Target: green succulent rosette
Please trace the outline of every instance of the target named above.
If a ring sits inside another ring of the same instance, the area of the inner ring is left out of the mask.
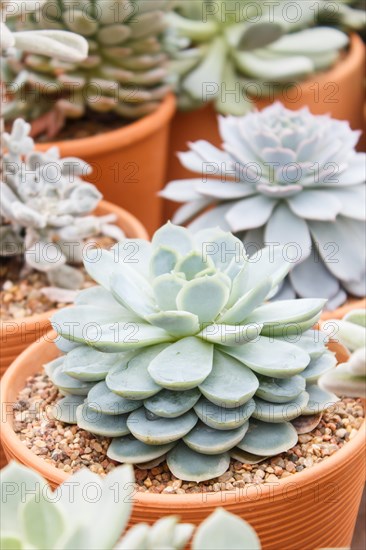
[[[319,317],[325,301],[321,299],[305,299],[266,303],[290,268],[280,254],[270,255],[266,248],[255,261],[248,259],[242,242],[230,233],[214,228],[192,233],[187,229],[168,223],[155,233],[151,242],[125,239],[108,251],[93,249],[84,260],[86,270],[99,285],[80,292],[73,307],[57,311],[51,323],[59,335],[57,345],[65,354],[46,365],[46,373],[65,396],[55,407],[55,416],[93,433],[112,438],[107,455],[118,462],[148,466],[166,458],[170,470],[178,478],[197,481],[210,479],[225,473],[232,457],[245,463],[257,462],[287,450],[297,443],[298,435],[292,421],[304,415],[317,415],[337,399],[334,395],[319,389],[315,382],[321,374],[334,366],[335,358],[325,347],[322,334],[312,329]]]

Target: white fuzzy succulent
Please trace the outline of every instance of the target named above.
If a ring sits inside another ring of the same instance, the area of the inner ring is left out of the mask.
[[[366,398],[366,309],[354,310],[344,316],[343,320],[330,320],[325,323],[324,329],[330,328],[332,332],[332,338],[337,340],[342,344],[351,352],[351,356],[347,362],[338,365],[337,367],[322,375],[319,381],[320,386],[339,395],[347,395],[353,397],[359,397]]]
[[[78,176],[89,174],[91,170],[89,165],[83,161],[73,157],[61,159],[57,148],[51,148],[45,153],[35,152],[33,140],[29,137],[30,125],[20,118],[13,123],[12,132],[3,134],[3,140],[7,151],[4,156],[4,181],[0,182],[2,200],[0,210],[4,224],[1,229],[1,255],[25,254],[26,264],[35,269],[46,272],[52,285],[70,289],[80,288],[83,278],[79,270],[74,269],[66,263],[81,263],[82,250],[85,239],[100,234],[108,235],[118,240],[124,236],[123,231],[110,223],[115,221],[115,214],[99,217],[90,214],[97,206],[103,196],[94,185],[85,182]]]
[[[120,539],[130,517],[132,505],[130,496],[134,481],[133,471],[130,466],[117,467],[104,478],[92,473],[86,469],[74,474],[53,492],[45,479],[35,472],[13,461],[1,471],[0,543],[2,550],[10,550],[30,548],[34,550],[112,550],[180,550],[185,547],[191,537],[195,527],[191,524],[180,524],[175,516],[163,517],[152,526],[140,523],[133,527]],[[192,550],[224,548],[228,550],[260,550],[260,542],[253,528],[242,519],[219,508],[208,517],[197,529],[192,541]]]
[[[196,217],[191,226],[196,230],[217,224],[224,229],[233,231],[254,252],[266,244],[287,246],[294,267],[276,297],[280,299],[295,297],[323,297],[328,299],[328,309],[336,308],[346,300],[347,292],[356,296],[365,296],[365,154],[356,152],[355,148],[361,132],[351,130],[348,122],[335,120],[327,116],[315,116],[306,108],[292,112],[277,103],[261,111],[240,118],[230,117],[218,119],[222,143],[222,151],[204,140],[189,144],[190,151],[178,154],[182,163],[188,169],[199,174],[196,179],[170,182],[161,195],[170,200],[187,203],[178,210],[172,221],[179,223],[185,223]]]
[[[78,424],[83,430],[113,438],[107,454],[110,458],[122,462],[144,465],[163,461],[167,454],[167,464],[176,477],[187,480],[202,481],[221,475],[227,470],[231,456],[240,461],[253,463],[291,448],[297,441],[297,431],[290,421],[300,416],[317,414],[337,397],[323,392],[316,385],[317,378],[336,363],[334,355],[326,350],[321,336],[311,328],[320,316],[324,299],[289,300],[283,303],[264,303],[287,273],[289,266],[279,253],[269,257],[267,249],[256,262],[249,262],[242,242],[230,233],[214,228],[192,234],[185,228],[168,224],[156,231],[151,242],[125,240],[114,246],[111,251],[97,251],[84,260],[85,269],[100,286],[80,292],[73,307],[60,310],[51,318],[52,325],[61,337],[56,342],[59,349],[69,352],[46,365],[46,373],[65,396],[55,407],[55,416],[62,421]]]

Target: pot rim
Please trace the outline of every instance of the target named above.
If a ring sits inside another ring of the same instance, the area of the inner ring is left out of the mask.
[[[108,201],[103,200],[102,199],[95,210],[96,213],[104,214],[113,213],[118,217],[118,221],[127,234],[136,234],[135,238],[149,240],[149,236],[145,228],[139,220],[132,214],[126,210]],[[47,322],[52,314],[57,310],[53,309],[48,311],[25,317],[9,320],[0,320],[0,331],[6,330],[6,328],[15,324],[24,326],[27,328],[38,323],[43,324]]]
[[[12,379],[21,379],[23,375],[23,364],[31,360],[33,354],[42,347],[50,344],[57,336],[56,331],[51,331],[46,334],[47,342],[36,342],[31,345],[19,355],[7,370],[2,379],[0,391],[1,402],[3,403],[1,424],[2,438],[2,443],[5,449],[10,449],[20,462],[37,471],[54,485],[58,485],[67,480],[70,474],[64,472],[47,463],[24,446],[14,431],[12,425],[12,416],[9,420],[6,410],[8,387],[11,387]],[[346,461],[355,453],[361,452],[365,445],[366,421],[364,421],[355,437],[332,455],[312,467],[280,480],[275,484],[260,484],[260,498],[273,498],[284,495],[284,491],[298,488],[312,481],[315,482],[327,476],[329,469],[337,469],[338,465]],[[142,506],[169,507],[173,505],[184,508],[191,507],[201,507],[206,500],[208,506],[219,506],[225,504],[237,503],[239,499],[245,501],[252,494],[257,494],[258,486],[254,485],[245,488],[245,497],[241,496],[243,487],[214,493],[192,493],[183,495],[171,494],[160,494],[137,492],[133,495],[134,502]],[[55,346],[55,357],[59,351]]]
[[[36,150],[44,151],[52,147],[58,147],[62,152],[63,156],[67,156],[71,154],[82,157],[87,154],[89,157],[92,152],[101,154],[125,147],[129,147],[138,141],[141,141],[154,132],[169,121],[175,112],[176,104],[176,100],[173,93],[169,93],[154,112],[115,130],[107,131],[97,135],[73,140],[53,141],[42,143],[36,143]]]

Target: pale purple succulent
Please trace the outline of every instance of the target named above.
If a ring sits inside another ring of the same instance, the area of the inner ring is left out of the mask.
[[[267,244],[284,247],[284,254],[294,262],[294,268],[276,296],[277,299],[293,297],[327,297],[330,310],[344,302],[348,293],[357,296],[365,296],[365,154],[356,152],[355,148],[361,132],[351,130],[348,122],[335,120],[326,115],[316,117],[306,108],[296,111],[288,110],[278,102],[260,112],[251,113],[243,117],[219,117],[220,132],[223,142],[222,151],[204,140],[189,144],[190,151],[178,154],[184,167],[201,174],[197,179],[170,182],[162,193],[164,198],[186,203],[177,212],[173,221],[179,224],[194,220],[191,225],[196,229],[218,225],[237,234],[251,251],[255,251]]]

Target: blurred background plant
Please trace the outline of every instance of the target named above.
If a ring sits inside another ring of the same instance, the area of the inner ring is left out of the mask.
[[[90,214],[97,206],[102,196],[95,186],[81,180],[79,176],[88,174],[92,171],[88,164],[78,158],[66,158],[60,159],[57,148],[51,148],[45,153],[35,152],[33,140],[29,137],[30,125],[20,118],[14,122],[11,133],[4,133],[3,140],[7,151],[4,156],[4,181],[0,181],[1,197],[0,255],[4,257],[24,254],[24,258],[26,267],[45,272],[52,287],[74,290],[82,286],[84,277],[80,270],[68,264],[78,264],[82,262],[83,246],[88,238],[102,234],[117,240],[124,237],[124,233],[116,226],[112,225],[116,218],[114,214],[98,217]]]
[[[242,117],[219,117],[219,129],[223,145],[221,150],[203,139],[189,144],[189,151],[178,154],[183,167],[196,173],[193,179],[176,180],[169,183],[161,193],[164,198],[185,204],[174,214],[173,223],[188,224],[193,231],[217,225],[223,229],[232,231],[247,245],[253,256],[265,245],[271,243],[287,247],[292,245],[297,249],[292,258],[293,269],[274,299],[287,299],[296,297],[323,297],[328,299],[327,309],[334,310],[347,300],[347,294],[364,298],[366,292],[365,255],[365,154],[355,150],[361,132],[351,130],[348,122],[333,119],[327,115],[313,115],[308,108],[292,111],[277,102],[259,112],[254,112]]]
[[[88,54],[88,43],[83,37],[71,32],[56,29],[49,30],[15,31],[15,20],[22,21],[25,13],[33,13],[41,8],[45,0],[0,0],[0,73],[1,77],[0,90],[0,127],[1,139],[3,134],[4,120],[8,107],[9,82],[5,74],[6,59],[10,60],[24,51],[35,54],[41,53],[64,62],[82,61]],[[1,143],[0,152],[0,179],[3,169],[3,148]]]
[[[66,30],[78,33],[86,39],[89,47],[89,56],[84,60],[69,60],[47,59],[42,52],[27,52],[9,60],[4,67],[4,76],[12,85],[14,92],[5,110],[5,116],[8,121],[22,115],[29,121],[38,120],[42,115],[49,114],[41,127],[51,139],[57,134],[67,118],[76,119],[88,114],[94,117],[98,114],[115,113],[123,119],[136,119],[153,112],[171,89],[167,81],[167,55],[163,50],[162,36],[166,25],[164,15],[170,8],[171,0],[80,0],[65,3],[46,0],[41,11],[15,23],[23,28],[38,30],[45,29]]]
[[[176,11],[168,15],[169,26],[166,41],[172,60],[170,64],[171,76],[176,88],[181,109],[192,109],[210,101],[214,101],[216,110],[223,114],[243,115],[252,108],[252,97],[268,97],[281,90],[282,86],[301,80],[315,72],[329,69],[339,58],[340,52],[348,45],[348,36],[340,30],[329,26],[318,26],[320,13],[324,13],[323,1],[320,6],[313,2],[301,2],[297,4],[286,0],[270,3],[224,0],[211,1],[203,0],[177,0]],[[344,15],[342,27],[352,27]],[[342,6],[347,12],[357,19],[348,6]]]
[[[318,19],[320,24],[336,25],[347,30],[354,30],[361,33],[364,37],[366,28],[366,0],[320,0],[319,12]]]
[[[22,21],[25,15],[36,11],[40,9],[46,0],[1,0],[0,9],[1,17],[0,26],[1,30],[0,37],[0,49],[1,57],[10,57],[16,55],[17,51],[26,51],[31,53],[47,55],[67,62],[76,61],[81,61],[87,56],[87,41],[82,37],[73,33],[57,29],[48,30],[18,31],[15,30],[15,20]]]
[[[120,538],[125,530],[131,513],[134,478],[133,469],[130,465],[119,466],[113,470],[104,478],[85,469],[74,474],[67,481],[52,492],[46,480],[32,470],[13,462],[1,471],[1,514],[0,542],[2,550],[13,550],[22,548],[64,550],[112,550],[182,550],[191,538],[194,528],[193,524],[181,524],[176,516],[164,516],[151,526],[145,523],[136,524]],[[260,542],[253,528],[242,519],[218,507],[196,530],[192,542],[192,550],[212,550],[224,548],[228,550],[261,550]]]
[[[339,365],[335,368],[330,370],[322,375],[319,381],[319,385],[323,388],[339,395],[356,396],[366,398],[366,309],[354,310],[345,315],[342,320],[329,320],[323,325],[326,331],[330,329],[334,338],[347,348],[351,354],[348,361]]]

